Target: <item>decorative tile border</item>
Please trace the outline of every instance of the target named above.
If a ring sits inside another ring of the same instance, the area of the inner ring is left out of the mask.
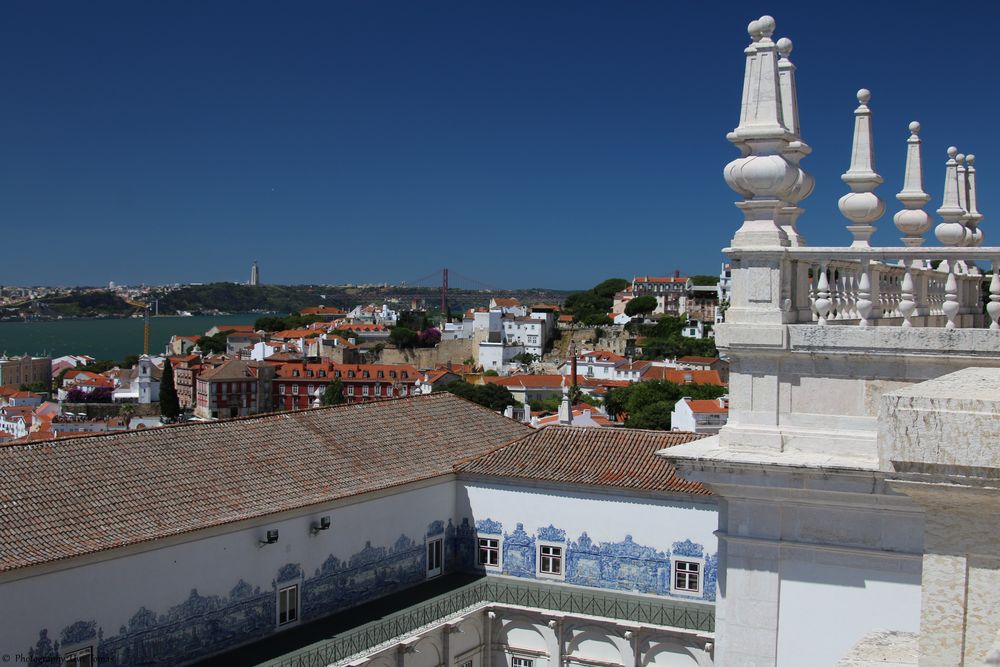
[[[687,540],[675,542],[667,552],[636,543],[630,534],[625,536],[623,541],[594,543],[585,531],[577,540],[567,540],[566,531],[553,526],[539,527],[534,535],[526,532],[523,523],[517,523],[514,531],[504,534],[502,523],[486,518],[476,522],[477,534],[502,535],[503,574],[525,578],[536,578],[536,541],[566,542],[566,583],[612,590],[637,592],[675,598],[670,592],[671,555],[704,558],[705,562],[702,599],[708,601],[716,600],[718,554],[706,555],[703,545]],[[466,566],[477,567],[473,561]]]

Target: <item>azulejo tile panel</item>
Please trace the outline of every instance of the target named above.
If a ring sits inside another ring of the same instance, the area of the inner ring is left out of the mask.
[[[94,647],[97,661],[103,667],[125,667],[135,665],[166,666],[192,660],[258,639],[276,630],[277,589],[300,584],[300,618],[306,622],[397,591],[423,581],[426,575],[426,557],[423,534],[418,541],[402,534],[391,546],[374,546],[369,542],[359,551],[343,561],[332,554],[309,577],[298,563],[286,563],[276,571],[269,587],[255,587],[240,579],[227,595],[203,596],[193,588],[185,600],[161,614],[141,606],[116,633],[108,636],[95,620],[81,619],[61,629],[56,640],[51,639],[48,627],[40,629],[37,642],[26,653],[32,666],[57,664],[63,647],[72,648],[89,645]],[[432,522],[425,533],[429,536],[445,536],[445,570],[467,569],[474,557],[471,547],[475,533],[467,520],[457,529],[450,520]]]
[[[565,582],[573,584],[615,590],[670,596],[671,570],[671,556],[703,558],[705,562],[702,600],[715,601],[717,582],[717,554],[706,555],[704,546],[688,539],[673,543],[670,550],[664,551],[635,542],[631,535],[625,534],[623,541],[595,543],[585,531],[575,540],[567,539],[567,532],[552,525],[540,527],[531,534],[526,531],[523,523],[517,523],[513,531],[505,533],[501,522],[487,518],[476,521],[476,535],[502,535],[502,574],[533,579],[536,575],[537,541],[566,543]],[[460,540],[466,536],[460,532]]]

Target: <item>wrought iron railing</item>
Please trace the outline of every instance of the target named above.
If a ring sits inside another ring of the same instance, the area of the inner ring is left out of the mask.
[[[487,577],[351,630],[262,664],[268,667],[326,667],[392,643],[425,627],[446,621],[493,604],[516,606],[564,613],[599,617],[708,633],[714,632],[715,624],[714,604],[679,601],[534,582],[524,582],[495,577]]]

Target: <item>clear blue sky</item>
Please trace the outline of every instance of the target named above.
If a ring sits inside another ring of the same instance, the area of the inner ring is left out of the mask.
[[[946,146],[977,154],[986,244],[998,244],[1000,157],[996,41],[1000,16],[996,2],[843,3],[783,2],[549,1],[149,2],[6,1],[0,10],[0,225],[5,239],[0,284],[81,284],[247,280],[251,260],[258,258],[265,283],[408,281],[443,266],[486,283],[508,287],[585,288],[610,275],[717,272],[723,248],[742,220],[720,172],[737,153],[724,136],[738,121],[747,22],[768,12],[795,45],[803,136],[815,151],[802,163],[818,180],[799,226],[811,244],[847,244],[849,238],[835,202],[847,190],[838,177],[848,167],[855,90],[867,86],[873,93],[877,168],[886,180],[879,192],[889,204],[875,241],[895,245],[899,236],[893,225],[909,120],[922,121],[930,210],[940,205]]]

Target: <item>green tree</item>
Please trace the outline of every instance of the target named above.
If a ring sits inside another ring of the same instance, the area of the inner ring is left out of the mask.
[[[171,362],[168,357],[165,361],[160,386],[160,395],[159,399],[161,415],[168,419],[176,419],[181,413],[180,407],[174,380],[174,375]]]
[[[526,352],[521,352],[511,358],[512,360],[520,364],[527,366],[539,360],[539,356]]]
[[[389,341],[399,349],[410,349],[416,346],[418,339],[418,334],[413,330],[406,327],[398,326],[391,329],[389,336]]]
[[[656,297],[651,295],[645,295],[633,299],[626,304],[625,309],[625,314],[631,316],[644,315],[648,315],[654,311],[658,305]]]
[[[620,278],[608,278],[591,289],[597,295],[604,298],[613,298],[616,293],[625,289],[630,285],[630,281]]]
[[[20,391],[30,391],[30,392],[47,394],[52,391],[52,387],[44,382],[35,382],[37,383],[22,384],[18,387]]]
[[[719,282],[719,275],[695,275],[690,277],[693,286],[716,286]]]
[[[337,379],[330,383],[329,383],[321,398],[321,404],[326,406],[344,404],[346,400],[343,394],[343,386],[340,379]]]
[[[227,346],[227,337],[235,330],[227,330],[219,332],[212,336],[201,336],[196,343],[203,354],[222,354],[226,352]]]
[[[464,381],[457,381],[440,388],[435,387],[435,391],[446,391],[460,397],[484,406],[496,411],[503,411],[508,405],[512,405],[516,402],[513,396],[507,388],[497,384],[473,385]]]
[[[671,414],[674,407],[675,401],[659,401],[654,403],[647,405],[634,414],[630,414],[629,418],[625,421],[625,426],[629,428],[649,429],[658,430],[670,430],[671,426]]]

